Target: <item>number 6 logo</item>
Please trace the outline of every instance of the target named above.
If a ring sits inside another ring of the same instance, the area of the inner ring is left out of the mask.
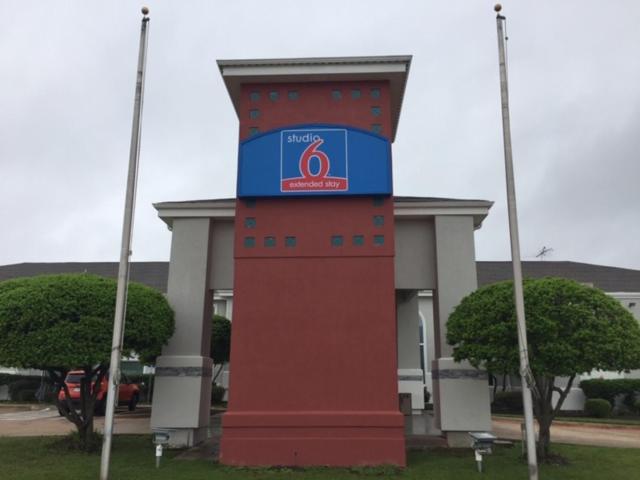
[[[299,168],[303,178],[308,179],[314,178],[315,179],[323,179],[327,177],[330,169],[330,164],[329,157],[323,152],[317,149],[319,148],[325,140],[319,139],[312,143],[305,149],[300,157]],[[320,164],[320,168],[316,174],[312,174],[310,167],[311,161],[313,157],[317,158]]]

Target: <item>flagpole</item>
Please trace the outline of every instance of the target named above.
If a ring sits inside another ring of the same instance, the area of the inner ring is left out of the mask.
[[[131,242],[137,180],[137,172],[140,150],[141,116],[143,100],[148,28],[149,19],[148,14],[150,10],[146,7],[142,7],[142,15],[138,63],[131,139],[124,216],[116,298],[107,399],[104,426],[104,435],[101,455],[100,480],[108,480],[113,430],[114,413],[117,402],[118,389],[120,377],[120,366],[123,344],[129,271],[129,260],[131,253]]]
[[[502,113],[507,197],[511,249],[513,272],[514,298],[516,309],[520,367],[525,424],[529,480],[538,480],[538,472],[532,402],[531,386],[532,378],[529,362],[525,312],[517,214],[514,174],[511,141],[508,88],[503,22],[507,19],[499,13],[502,8],[500,4],[496,4],[494,9],[497,13],[496,21],[497,25],[499,56]]]

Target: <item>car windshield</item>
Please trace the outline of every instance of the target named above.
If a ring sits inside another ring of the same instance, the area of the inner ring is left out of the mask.
[[[75,384],[79,384],[84,376],[83,374],[68,374],[66,378],[66,382],[68,383]]]
[[[81,380],[86,376],[82,373],[69,373],[66,378],[64,382],[71,384],[77,384],[81,383]],[[96,379],[95,375],[92,381],[96,382],[95,381]],[[104,379],[108,378],[106,375]]]

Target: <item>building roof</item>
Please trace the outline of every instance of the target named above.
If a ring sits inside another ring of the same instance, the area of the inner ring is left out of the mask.
[[[240,107],[240,88],[242,84],[269,83],[283,83],[301,81],[307,82],[372,80],[389,82],[391,97],[392,125],[391,141],[395,140],[398,123],[412,57],[408,55],[396,56],[335,57],[313,58],[263,59],[217,60],[218,66],[237,114]]]
[[[27,277],[48,274],[77,273],[88,273],[113,278],[117,278],[119,263],[115,262],[58,262],[56,263],[23,263],[0,266],[0,281],[21,277]],[[132,262],[130,268],[130,279],[147,285],[163,292],[167,289],[168,270],[169,262],[163,261],[155,262]]]
[[[608,292],[631,292],[636,293],[640,292],[640,270],[636,270],[566,261],[526,261],[522,263],[525,278],[540,278],[550,276],[563,277],[590,284]],[[117,278],[118,262],[72,262],[70,263],[24,263],[0,266],[0,281],[19,277],[46,274],[71,273],[90,273],[113,278]],[[166,293],[169,262],[132,262],[130,276],[131,280],[145,284]],[[511,263],[507,261],[477,261],[478,285],[481,286],[512,278]]]
[[[568,261],[523,261],[522,266],[524,278],[541,278],[550,276],[567,278],[589,284],[608,292],[640,292],[640,271],[636,270]],[[511,262],[499,261],[477,261],[478,282],[479,286],[512,279],[513,275]]]

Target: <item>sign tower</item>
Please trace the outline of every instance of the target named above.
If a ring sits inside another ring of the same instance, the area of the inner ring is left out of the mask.
[[[394,266],[394,220],[390,145],[394,138],[411,57],[370,57],[291,60],[219,61],[219,66],[240,121],[238,171],[234,249],[234,303],[228,412],[224,415],[220,460],[233,465],[347,465],[405,464],[403,417],[398,410],[397,347]]]

